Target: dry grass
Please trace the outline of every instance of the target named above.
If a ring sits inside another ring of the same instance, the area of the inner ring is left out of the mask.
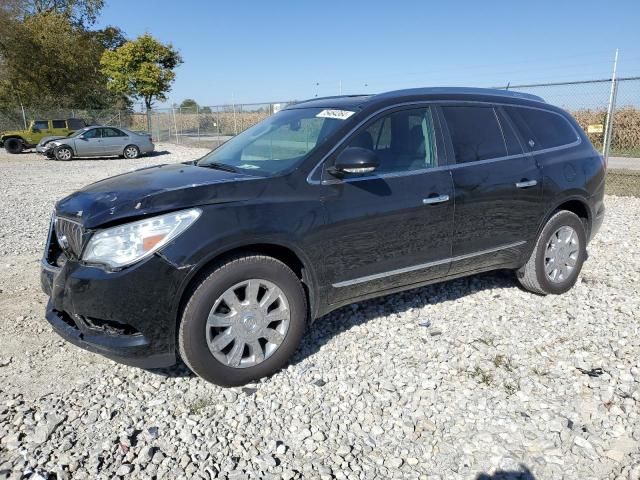
[[[640,197],[640,171],[617,169],[610,169],[607,171],[606,186],[606,193],[610,195]]]
[[[627,154],[631,155],[640,153],[640,110],[636,108],[627,106],[618,108],[614,116],[613,131],[613,137],[611,143],[611,148],[613,152],[623,155]],[[605,124],[606,118],[606,109],[599,110],[583,109],[570,112],[586,132],[588,125],[599,124]],[[587,133],[592,143],[597,149],[601,149],[603,141],[604,133]]]

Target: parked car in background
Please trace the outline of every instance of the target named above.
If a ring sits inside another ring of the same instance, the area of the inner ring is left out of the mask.
[[[20,153],[25,149],[33,148],[40,143],[43,139],[52,137],[63,138],[86,126],[85,120],[73,118],[64,120],[33,120],[27,130],[23,130],[7,131],[0,134],[0,147],[4,146],[8,153],[16,154]]]
[[[42,262],[41,285],[50,298],[45,316],[61,336],[77,345],[126,363],[146,367],[169,367],[180,357],[197,375],[221,385],[239,385],[277,371],[295,351],[309,322],[343,305],[436,282],[496,269],[511,269],[523,287],[538,294],[563,294],[575,284],[587,255],[587,245],[599,229],[604,217],[605,162],[574,119],[566,112],[533,95],[487,89],[431,88],[399,91],[377,95],[332,97],[297,103],[251,127],[197,161],[152,167],[98,181],[56,203]]]
[[[154,152],[154,145],[150,134],[143,132],[134,132],[123,128],[103,126],[92,126],[81,129],[68,137],[50,141],[43,147],[41,153],[52,159],[67,161],[75,157],[120,156],[130,159],[136,158],[143,154]]]

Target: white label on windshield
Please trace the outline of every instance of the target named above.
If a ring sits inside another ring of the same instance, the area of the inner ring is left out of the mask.
[[[316,115],[316,117],[325,118],[330,118],[342,120],[346,120],[356,112],[343,110],[325,109]]]

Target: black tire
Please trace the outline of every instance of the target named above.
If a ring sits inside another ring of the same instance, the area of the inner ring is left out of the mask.
[[[255,254],[249,254],[233,258],[210,269],[194,287],[181,317],[178,334],[178,345],[181,358],[192,371],[207,381],[223,386],[233,386],[242,385],[259,378],[271,375],[283,367],[298,347],[307,323],[307,300],[301,281],[291,269],[283,263],[271,257]],[[253,278],[259,278],[273,283],[286,295],[290,312],[290,322],[283,341],[277,349],[263,361],[254,366],[243,368],[235,368],[224,364],[215,358],[209,349],[205,335],[207,318],[217,299],[228,289],[238,283]]]
[[[586,237],[585,226],[581,219],[573,213],[562,209],[553,214],[540,233],[535,246],[527,263],[517,271],[517,277],[522,286],[528,290],[542,295],[551,294],[563,294],[572,288],[576,282],[584,262],[587,257],[586,247],[587,241]],[[545,260],[546,250],[552,236],[563,226],[571,227],[576,232],[579,244],[577,258],[573,271],[562,281],[552,281],[545,272]]]
[[[57,147],[56,146],[54,153],[55,159],[59,161],[70,161],[73,157],[73,151],[70,146],[62,145]]]
[[[11,138],[4,141],[4,146],[6,151],[11,154],[18,154],[22,152],[24,148],[24,144],[20,139],[16,138]]]
[[[139,148],[135,145],[131,144],[126,146],[123,151],[123,157],[127,159],[134,159],[139,157],[140,156],[140,152]]]

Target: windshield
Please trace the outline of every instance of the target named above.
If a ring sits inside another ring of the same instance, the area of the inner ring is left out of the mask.
[[[69,136],[69,138],[73,138],[78,137],[78,136],[83,134],[89,130],[89,128],[85,128],[78,130]]]
[[[293,167],[322,142],[353,113],[339,110],[329,110],[318,108],[304,108],[298,109],[284,110],[260,122],[231,139],[201,159],[197,164],[204,167],[220,165],[260,175],[269,176]]]

